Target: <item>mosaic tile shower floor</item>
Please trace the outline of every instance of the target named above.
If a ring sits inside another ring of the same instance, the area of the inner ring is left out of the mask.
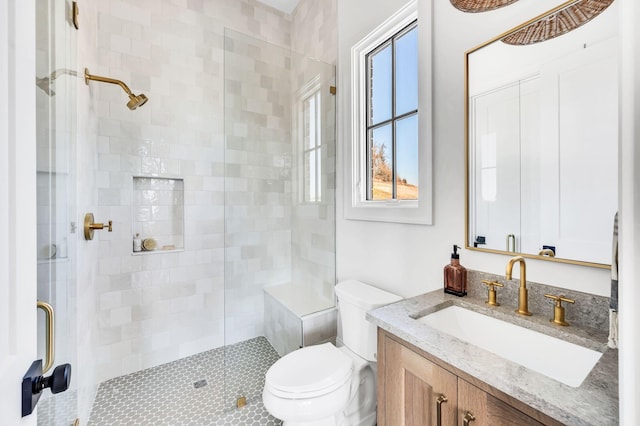
[[[279,357],[277,353],[263,336],[236,344],[216,349],[104,382],[99,387],[89,422],[89,426],[124,425],[131,426],[164,425],[170,426],[191,425],[241,426],[250,425],[282,425],[281,421],[269,415],[262,403],[262,392],[266,371]],[[238,395],[246,395],[247,405],[239,410],[234,407]],[[227,355],[225,376],[225,350]]]

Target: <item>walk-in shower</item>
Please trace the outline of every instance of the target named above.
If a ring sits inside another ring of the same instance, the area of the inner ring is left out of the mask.
[[[112,3],[89,2],[83,9],[81,30],[74,29],[64,4],[51,0],[38,0],[39,62],[36,72],[38,119],[38,243],[39,297],[53,305],[57,313],[56,364],[70,362],[75,370],[69,393],[40,400],[39,424],[73,424],[75,419],[119,423],[107,414],[142,416],[150,401],[134,401],[136,383],[168,394],[158,398],[156,415],[166,424],[178,424],[190,416],[204,416],[192,423],[212,424],[215,418],[259,410],[264,372],[281,354],[313,341],[303,326],[318,322],[317,311],[334,312],[335,256],[335,102],[335,67],[292,51],[292,17],[255,2],[239,1],[221,8],[222,1],[179,3],[164,1],[150,11],[134,0]],[[81,227],[86,212],[92,212],[102,221],[113,220],[113,231],[85,241]],[[136,233],[159,242],[155,250],[135,251]],[[126,91],[128,108],[139,108],[148,98],[153,102],[133,115],[122,107],[123,97],[114,84]],[[83,74],[85,65],[102,76]],[[335,336],[335,329],[319,337],[326,340]],[[245,16],[255,13],[260,25]],[[196,411],[189,408],[204,400]]]

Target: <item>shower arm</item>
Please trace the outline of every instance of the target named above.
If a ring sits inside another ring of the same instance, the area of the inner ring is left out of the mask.
[[[88,68],[85,68],[84,72],[85,84],[88,85],[90,80],[107,83],[119,85],[129,96],[133,96],[133,93],[125,83],[119,80],[101,76],[93,75],[90,74]]]

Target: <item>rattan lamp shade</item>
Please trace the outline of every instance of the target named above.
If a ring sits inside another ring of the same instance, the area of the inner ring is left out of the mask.
[[[604,11],[615,0],[578,0],[578,1],[556,12],[530,24],[515,32],[503,38],[502,42],[512,45],[528,45],[537,43],[557,37],[575,29],[585,24]]]
[[[509,5],[519,0],[450,0],[453,6],[462,11],[471,13],[488,11],[500,8]]]

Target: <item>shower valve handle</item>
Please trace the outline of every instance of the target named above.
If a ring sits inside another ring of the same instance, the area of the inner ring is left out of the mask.
[[[103,223],[95,223],[93,214],[88,212],[85,216],[84,225],[84,235],[86,240],[92,240],[93,236],[94,230],[101,230],[107,228],[110,233],[113,229],[113,223],[110,219],[107,224]]]

